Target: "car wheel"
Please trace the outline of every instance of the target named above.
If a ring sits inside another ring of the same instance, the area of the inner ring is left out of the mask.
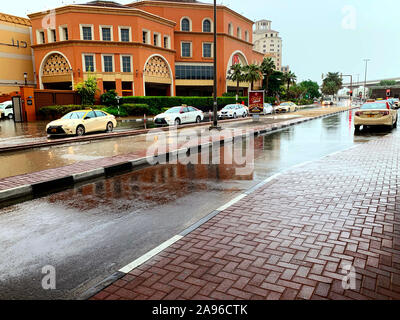
[[[175,125],[177,126],[181,124],[181,120],[178,118],[176,118],[174,122]]]
[[[246,112],[243,112],[242,117],[245,118],[246,116]]]
[[[114,128],[114,126],[112,122],[108,122],[106,129],[106,132],[112,132]]]
[[[201,118],[199,115],[196,119],[196,123],[200,123],[201,122]]]
[[[85,133],[85,127],[83,125],[79,125],[76,130],[76,135],[79,136],[83,136]]]
[[[360,131],[360,125],[355,125],[355,131],[358,132]]]
[[[10,113],[8,116],[9,119],[13,119],[13,114]]]
[[[236,119],[237,117],[236,113],[234,113],[233,118]]]

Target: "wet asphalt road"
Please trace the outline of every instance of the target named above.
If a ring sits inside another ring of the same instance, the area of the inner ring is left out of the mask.
[[[317,159],[331,153],[390,134],[400,134],[397,130],[390,131],[378,129],[364,130],[355,137],[351,119],[351,111],[342,114],[308,122],[255,139],[255,160],[254,171],[245,175],[236,175],[235,164],[205,165],[177,165],[169,164],[150,167],[111,178],[98,180],[66,191],[0,209],[0,299],[65,299],[76,298],[85,291],[119,269],[183,230],[244,191],[277,172],[303,162]],[[56,268],[56,290],[43,290],[41,286],[42,266],[51,265]]]

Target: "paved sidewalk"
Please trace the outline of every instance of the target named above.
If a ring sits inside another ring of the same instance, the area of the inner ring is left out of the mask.
[[[92,299],[283,299],[400,299],[400,134],[391,134],[387,136],[293,169],[278,176],[176,242],[171,246],[127,274],[97,294]],[[356,270],[356,288],[345,290],[342,286],[342,267],[351,264]]]

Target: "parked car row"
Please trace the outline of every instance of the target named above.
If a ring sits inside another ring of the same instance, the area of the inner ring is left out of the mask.
[[[116,117],[101,110],[91,110],[80,110],[71,112],[65,115],[60,119],[50,122],[46,127],[47,134],[51,136],[64,135],[74,135],[81,136],[86,133],[95,132],[112,132],[117,125]],[[194,107],[183,105],[170,108],[164,112],[154,117],[154,121],[155,125],[178,125],[190,123],[201,123],[204,119],[204,113],[200,110]],[[218,119],[224,119],[228,118],[235,119],[240,117],[243,118],[249,116],[249,108],[243,104],[229,104],[218,112]],[[297,110],[297,106],[292,102],[285,102],[274,108],[271,104],[265,103],[261,114],[265,115],[275,113],[293,112]]]
[[[7,102],[0,103],[0,119],[4,118],[13,119],[14,113],[13,108],[12,101],[5,101]]]

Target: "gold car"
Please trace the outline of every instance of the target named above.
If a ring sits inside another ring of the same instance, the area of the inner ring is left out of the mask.
[[[290,102],[284,102],[280,104],[280,105],[275,108],[275,112],[277,113],[281,113],[294,112],[297,110],[297,105],[295,103],[288,101]]]
[[[76,135],[81,136],[89,132],[99,132],[101,131],[112,132],[115,127],[116,127],[117,123],[115,116],[111,115],[106,112],[99,110],[80,110],[78,111],[74,111],[64,115],[61,119],[50,122],[46,127],[47,134],[52,135]]]
[[[355,129],[358,131],[361,125],[366,126],[376,126],[378,125],[389,126],[394,129],[397,125],[397,121],[398,117],[397,110],[391,108],[389,103],[385,101],[375,101],[377,102],[366,103],[357,111],[355,113],[354,121]]]

